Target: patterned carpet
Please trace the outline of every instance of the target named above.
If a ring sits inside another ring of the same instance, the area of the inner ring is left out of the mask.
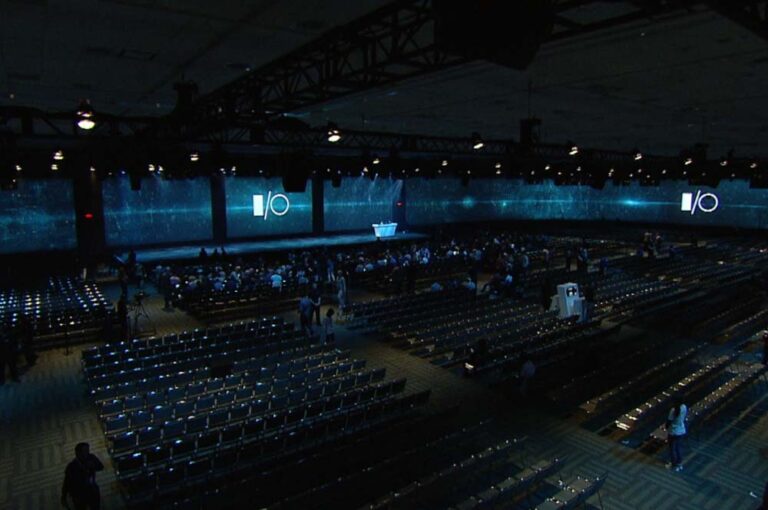
[[[520,403],[506,398],[501,394],[376,341],[368,336],[348,331],[340,325],[337,335],[340,344],[353,350],[353,356],[366,358],[371,366],[385,366],[393,377],[406,376],[409,381],[409,390],[432,389],[433,395],[429,409],[434,411],[457,405],[470,421],[490,416],[494,418],[496,436],[527,437],[528,454],[535,458],[564,457],[566,462],[561,475],[564,479],[574,475],[608,477],[601,498],[605,509],[694,510],[747,510],[756,508],[759,502],[749,495],[750,490],[760,494],[768,476],[768,460],[761,456],[760,449],[768,445],[768,388],[763,380],[758,380],[730,402],[711,420],[692,432],[686,444],[686,470],[679,474],[664,469],[665,452],[661,450],[647,454],[591,432],[541,406]],[[108,468],[97,476],[102,490],[103,508],[107,510],[122,508],[122,501],[114,483],[114,476],[101,429],[94,408],[86,396],[79,365],[80,349],[68,353],[58,350],[41,353],[37,366],[22,372],[22,383],[7,383],[0,387],[0,509],[31,510],[58,508],[63,472],[77,442],[85,440]],[[159,334],[198,327],[195,322],[181,312],[163,312],[160,297],[150,297],[146,307]],[[590,503],[600,506],[595,497]]]

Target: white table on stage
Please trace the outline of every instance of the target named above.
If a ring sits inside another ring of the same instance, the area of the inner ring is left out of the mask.
[[[376,238],[387,238],[395,236],[398,223],[382,223],[378,224],[372,224]]]

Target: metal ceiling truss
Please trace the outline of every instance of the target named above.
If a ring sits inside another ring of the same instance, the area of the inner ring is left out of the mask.
[[[768,40],[768,1],[740,0],[716,0],[708,2],[715,11],[756,34],[764,39]]]
[[[434,42],[434,23],[431,0],[398,0],[348,24],[334,29],[284,56],[229,83],[197,99],[189,110],[166,117],[162,132],[167,135],[176,129],[188,134],[199,134],[222,128],[237,120],[259,120],[398,82],[465,63],[467,59],[444,52]],[[596,0],[553,0],[554,29],[548,41],[559,41],[597,31],[651,18],[698,3],[690,0],[645,1],[637,3],[633,11],[584,23],[568,18],[569,11],[600,2]]]

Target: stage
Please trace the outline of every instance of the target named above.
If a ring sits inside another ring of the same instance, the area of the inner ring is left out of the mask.
[[[394,237],[386,238],[377,241],[373,233],[343,234],[266,240],[242,242],[230,242],[223,245],[228,255],[243,255],[266,252],[311,249],[323,247],[338,247],[379,242],[383,243],[423,239],[428,237],[423,234],[409,232],[405,233],[397,233]],[[151,264],[175,260],[186,260],[198,258],[200,248],[204,246],[210,255],[214,248],[221,249],[221,245],[216,245],[205,243],[163,248],[135,249],[137,261],[144,264]],[[127,252],[116,253],[116,258],[122,262],[127,258]]]

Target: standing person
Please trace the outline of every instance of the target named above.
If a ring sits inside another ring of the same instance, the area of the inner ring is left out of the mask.
[[[323,322],[323,327],[325,335],[325,343],[330,344],[335,343],[335,338],[333,318],[335,312],[333,308],[327,309],[326,315]]]
[[[118,273],[118,277],[120,285],[121,291],[121,295],[127,296],[128,292],[128,278],[127,271],[125,267],[120,267]]]
[[[520,394],[524,397],[526,397],[528,393],[528,389],[530,382],[530,380],[534,377],[536,369],[535,365],[529,355],[525,354],[523,358],[526,360],[523,364],[521,368],[519,376],[520,382]]]
[[[320,312],[321,302],[321,292],[318,287],[318,283],[313,283],[309,295],[313,308],[312,312],[315,318],[317,326],[321,326]]]
[[[686,433],[686,427],[685,422],[687,415],[687,406],[682,402],[682,398],[677,397],[673,407],[669,412],[665,427],[668,432],[668,440],[670,452],[670,461],[667,466],[678,472],[683,471],[682,460],[682,441]]]
[[[570,273],[571,269],[572,262],[573,256],[573,249],[570,245],[566,247],[565,252],[565,271]]]
[[[34,330],[32,324],[27,316],[22,316],[20,322],[20,337],[22,349],[28,368],[32,366],[36,363],[37,356],[35,352],[33,339],[34,335]]]
[[[309,338],[312,334],[312,326],[311,322],[313,310],[313,305],[307,293],[305,292],[303,297],[299,300],[299,313],[301,330],[305,332]]]
[[[8,365],[9,372],[12,380],[19,383],[16,359],[17,358],[16,339],[11,336],[8,326],[0,330],[0,384],[4,384],[5,380],[5,366]]]
[[[105,468],[99,459],[89,451],[89,443],[81,442],[75,448],[75,459],[68,464],[65,471],[65,476],[62,488],[61,504],[69,509],[67,496],[71,497],[72,502],[75,510],[100,510],[100,491],[96,482],[95,473]]]
[[[764,347],[762,363],[765,365],[768,365],[768,330],[764,330],[762,338],[763,342],[763,349]]]
[[[121,340],[127,340],[128,334],[128,318],[127,299],[126,295],[121,295],[118,301],[117,308],[117,312],[118,320],[120,324]]]
[[[343,315],[347,305],[347,281],[343,271],[339,270],[337,274],[336,282],[338,303],[342,314]]]

